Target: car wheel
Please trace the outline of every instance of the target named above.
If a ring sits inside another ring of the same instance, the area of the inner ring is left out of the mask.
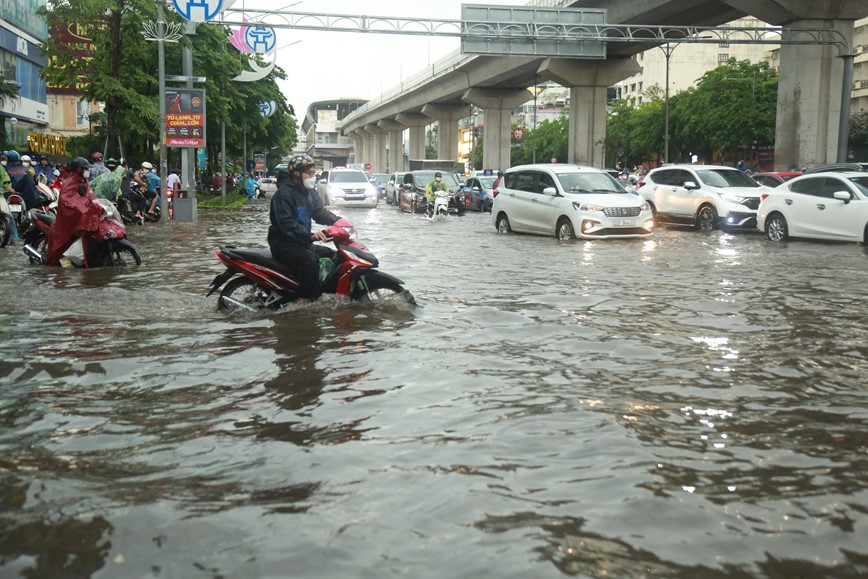
[[[780,213],[774,213],[767,218],[765,226],[765,232],[768,239],[775,242],[786,241],[788,238],[788,228],[786,220]]]
[[[562,218],[557,224],[556,233],[557,238],[562,241],[571,240],[575,238],[574,230],[570,220],[566,218]]]
[[[507,216],[504,214],[502,214],[497,217],[496,226],[497,232],[503,234],[512,232]]]
[[[697,229],[704,231],[711,231],[717,228],[717,211],[710,205],[703,205],[697,213],[695,221]]]

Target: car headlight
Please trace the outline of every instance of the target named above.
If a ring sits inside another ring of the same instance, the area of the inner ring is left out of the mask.
[[[749,198],[731,194],[721,194],[721,198],[727,202],[739,204],[742,204]]]
[[[641,211],[650,211],[651,209],[651,205],[646,201],[644,199],[641,207]]]
[[[591,204],[587,203],[573,202],[572,205],[575,210],[585,212],[592,212],[601,211],[602,209],[601,207]]]

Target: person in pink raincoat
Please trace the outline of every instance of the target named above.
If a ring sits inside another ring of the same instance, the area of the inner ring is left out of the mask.
[[[89,173],[89,163],[83,157],[77,157],[70,162],[68,166],[61,168],[61,180],[60,195],[57,210],[57,218],[49,232],[46,265],[59,265],[64,252],[75,240],[80,235],[87,232],[96,232],[99,228],[104,212],[103,206],[93,202],[97,199],[88,181]]]

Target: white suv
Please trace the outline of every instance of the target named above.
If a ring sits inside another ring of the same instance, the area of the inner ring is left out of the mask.
[[[594,239],[650,236],[653,231],[653,216],[648,204],[637,196],[628,192],[606,172],[596,168],[564,164],[537,164],[513,167],[507,171],[493,197],[492,220],[499,233],[512,231],[542,235],[553,235],[562,240],[577,238]]]
[[[743,228],[754,229],[756,225],[756,213],[762,196],[772,190],[758,183],[746,174],[735,168],[723,166],[685,164],[681,165],[667,165],[651,170],[645,178],[642,187],[636,192],[650,203],[658,222],[690,226],[706,231],[721,228]]]
[[[370,182],[366,174],[360,170],[344,168],[335,168],[329,171],[323,171],[317,184],[317,191],[325,205],[368,207],[376,207],[378,203],[378,194],[376,189]]]

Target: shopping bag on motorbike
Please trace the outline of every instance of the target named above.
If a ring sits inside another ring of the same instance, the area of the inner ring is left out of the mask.
[[[62,255],[75,265],[80,267],[84,265],[85,261],[84,256],[83,236],[79,236]]]
[[[337,269],[337,267],[333,259],[328,257],[323,257],[319,259],[319,281],[321,285],[326,284]]]

